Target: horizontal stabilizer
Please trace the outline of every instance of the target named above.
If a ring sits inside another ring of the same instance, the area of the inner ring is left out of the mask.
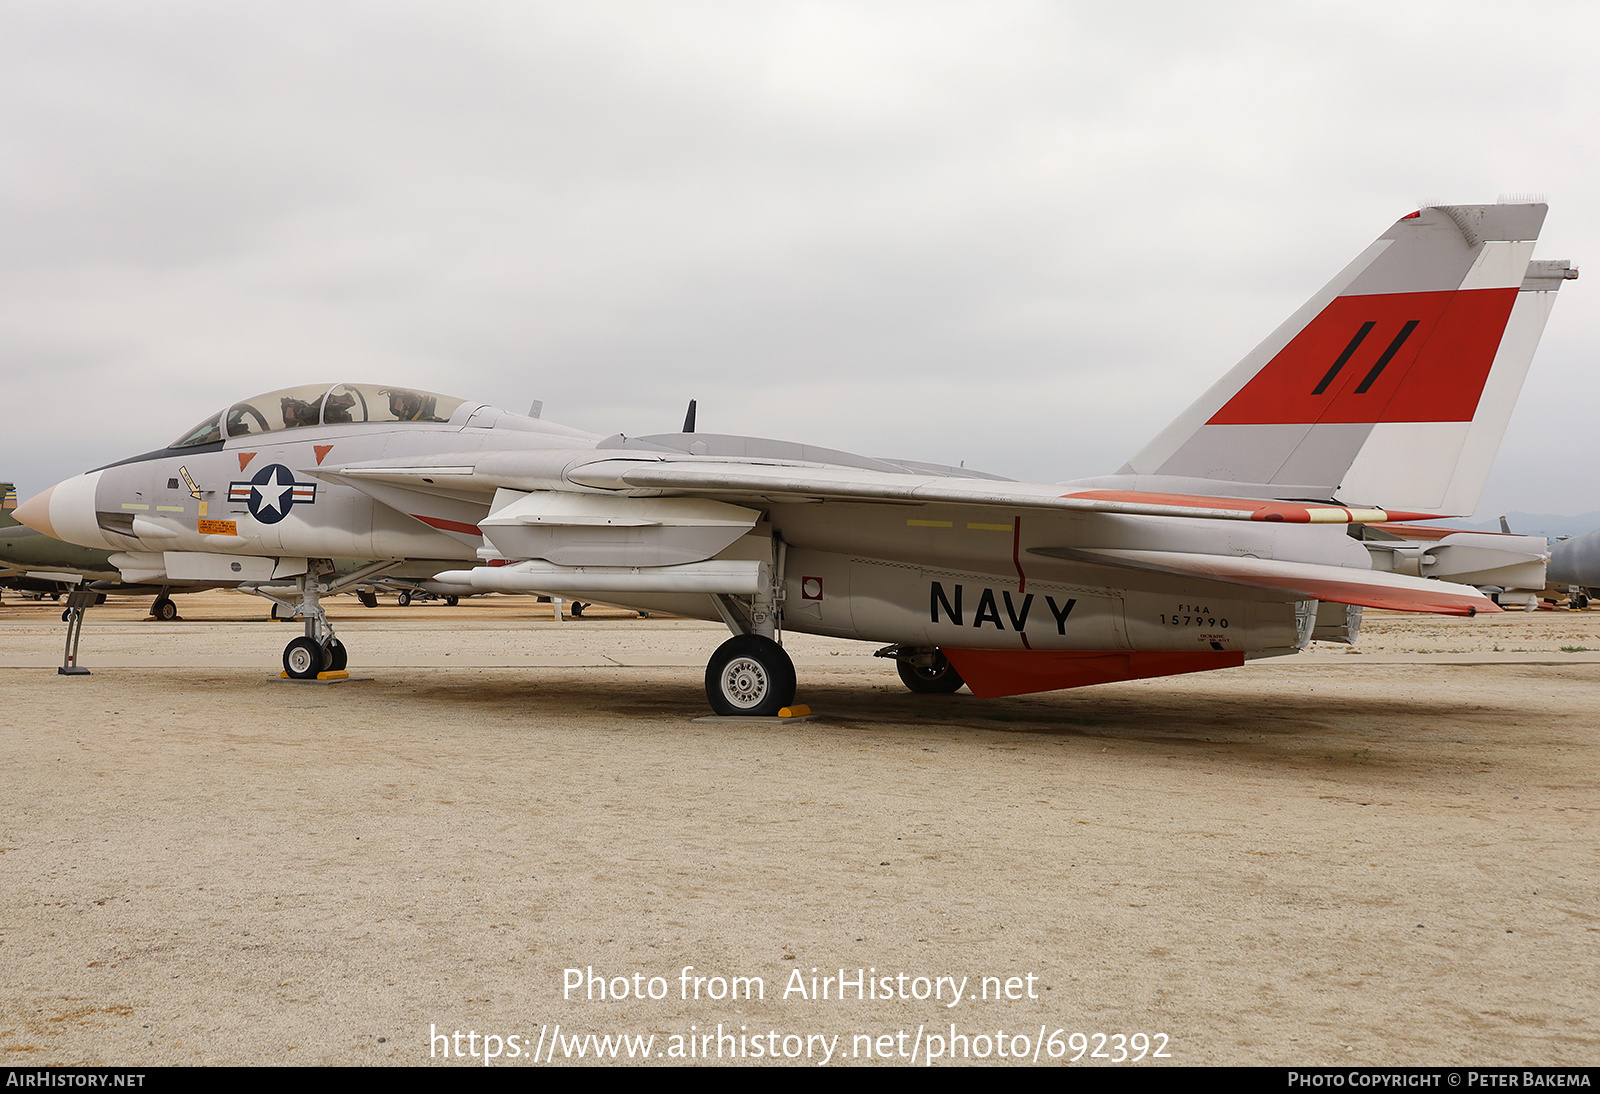
[[[1088,563],[1188,577],[1260,589],[1290,597],[1393,610],[1458,615],[1500,612],[1494,602],[1469,586],[1355,568],[1244,557],[1157,551],[1057,548],[1033,548],[1030,553]]]

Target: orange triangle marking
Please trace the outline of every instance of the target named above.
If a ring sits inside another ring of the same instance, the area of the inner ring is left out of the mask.
[[[316,456],[316,461],[319,466],[324,459],[334,445],[314,445],[314,449]]]
[[[237,452],[241,473],[256,454],[255,452]]]

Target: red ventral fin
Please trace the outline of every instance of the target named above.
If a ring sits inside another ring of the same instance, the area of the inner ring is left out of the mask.
[[[1072,688],[1102,683],[1203,671],[1243,665],[1244,652],[1081,652],[941,649],[973,693],[983,699]]]

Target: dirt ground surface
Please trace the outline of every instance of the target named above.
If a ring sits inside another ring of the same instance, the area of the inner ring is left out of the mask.
[[[703,664],[726,630],[599,609],[564,623],[525,597],[365,610],[348,597],[331,602],[355,680],[328,685],[279,679],[279,653],[297,627],[265,620],[264,602],[233,592],[180,597],[180,622],[144,620],[145,601],[115,601],[88,614],[80,659],[94,674],[62,678],[60,605],[0,602],[0,1053],[6,1065],[302,1064],[561,1063],[610,1055],[654,1062],[1051,1062],[1099,1051],[1188,1064],[1600,1064],[1600,773],[1600,610],[1450,619],[1369,612],[1358,653],[1332,647],[1219,672],[999,700],[910,694],[866,645],[790,636],[810,721],[704,720]]]

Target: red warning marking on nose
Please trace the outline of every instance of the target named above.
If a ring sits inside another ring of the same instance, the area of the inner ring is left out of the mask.
[[[316,462],[319,466],[334,445],[314,445],[314,449],[316,457]]]
[[[240,470],[243,471],[251,461],[257,453],[253,452],[237,452]]]

